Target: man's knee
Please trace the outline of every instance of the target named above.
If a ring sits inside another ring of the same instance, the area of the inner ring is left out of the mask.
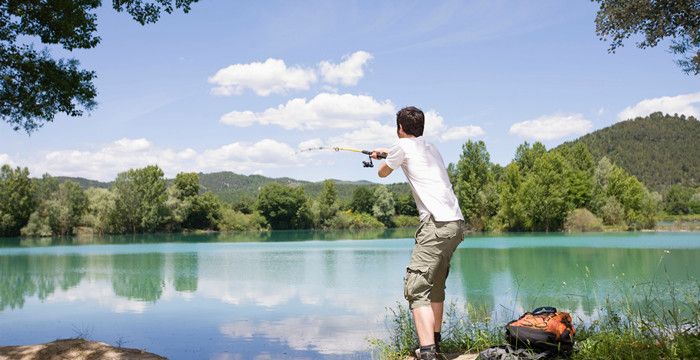
[[[409,303],[410,310],[423,306],[430,306],[430,294],[433,287],[430,267],[422,265],[409,265],[404,280],[404,297]]]

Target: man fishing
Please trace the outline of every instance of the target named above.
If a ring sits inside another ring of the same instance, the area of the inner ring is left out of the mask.
[[[440,349],[441,331],[445,294],[445,284],[449,271],[450,261],[453,253],[463,239],[464,229],[464,220],[458,202],[454,193],[442,158],[437,148],[423,138],[425,120],[423,111],[415,107],[407,107],[398,111],[396,120],[398,140],[390,149],[382,148],[372,150],[371,157],[377,159],[386,158],[379,168],[378,176],[384,178],[400,167],[403,171],[410,185],[421,221],[415,236],[415,243],[404,279],[404,296],[408,302],[412,313],[420,345],[415,355],[422,360],[441,359]]]

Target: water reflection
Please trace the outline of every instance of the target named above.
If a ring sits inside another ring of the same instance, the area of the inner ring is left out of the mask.
[[[112,257],[112,262],[113,268],[111,280],[112,280],[112,287],[115,295],[126,298],[154,302],[159,299],[162,293],[164,284],[163,278],[164,266],[164,255],[160,253],[149,253],[145,254],[117,254]]]
[[[283,242],[271,235],[260,243],[240,243],[221,234],[204,235],[206,242],[175,238],[170,242],[155,243],[146,238],[143,244],[108,246],[33,247],[0,249],[0,329],[12,325],[13,333],[3,332],[3,342],[24,343],[69,336],[64,329],[45,326],[47,316],[70,325],[74,318],[89,324],[111,324],[108,328],[98,328],[92,336],[109,341],[139,331],[159,335],[139,337],[140,341],[129,346],[144,347],[172,358],[253,358],[257,356],[325,358],[367,358],[367,336],[383,337],[386,307],[402,301],[402,278],[413,240]],[[484,307],[497,316],[505,317],[536,306],[552,305],[573,311],[581,318],[592,317],[606,296],[617,296],[624,286],[631,287],[660,277],[695,285],[700,272],[698,239],[689,233],[668,252],[662,248],[521,246],[501,246],[504,239],[466,240],[455,254],[448,286],[450,298]],[[609,239],[589,239],[592,245],[604,245]],[[312,233],[292,235],[288,237],[314,237]],[[345,235],[325,235],[337,240]]]
[[[317,240],[321,241],[340,240],[348,240],[392,239],[412,237],[415,231],[411,228],[392,228],[390,229],[338,230],[285,230],[261,232],[226,232],[204,233],[169,233],[147,234],[109,235],[88,235],[76,237],[53,237],[33,238],[29,237],[15,238],[0,238],[0,248],[52,246],[105,244],[141,244],[164,243],[172,242],[177,243],[236,242],[287,242]]]
[[[19,255],[15,256],[0,256],[0,310],[21,308],[24,304],[26,298],[34,296],[41,300],[45,299],[55,291],[57,287],[64,290],[75,287],[85,275],[85,257],[74,255],[65,256],[47,255],[32,256],[28,255]]]

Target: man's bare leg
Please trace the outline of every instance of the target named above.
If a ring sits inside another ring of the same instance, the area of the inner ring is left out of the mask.
[[[433,330],[437,333],[441,332],[441,329],[443,317],[444,303],[442,302],[431,302],[431,308],[433,313],[434,319],[434,325]]]
[[[412,312],[420,345],[425,346],[434,344],[434,335],[433,331],[435,326],[435,318],[432,306],[421,306],[412,310]]]

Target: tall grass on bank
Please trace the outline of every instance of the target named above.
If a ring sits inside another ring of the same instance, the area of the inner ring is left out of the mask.
[[[700,283],[696,283],[693,288],[680,289],[671,281],[661,284],[653,282],[639,286],[624,295],[623,299],[615,301],[606,298],[599,317],[588,324],[579,324],[576,349],[571,359],[621,359],[700,359]]]
[[[614,299],[608,298],[603,301],[595,315],[585,321],[578,314],[573,314],[577,331],[575,347],[571,359],[575,360],[680,359],[700,359],[700,283],[696,283],[690,287],[678,288],[676,283],[670,281],[663,283],[652,282],[623,289],[619,298]],[[446,308],[441,346],[446,353],[476,353],[490,347],[505,344],[505,323],[512,319],[492,319],[488,309],[476,307],[468,302],[463,308],[451,302]],[[396,308],[388,308],[386,323],[388,331],[388,340],[370,339],[370,343],[382,359],[395,360],[404,359],[412,353],[418,343],[410,312],[405,305],[397,304]]]
[[[443,321],[441,349],[445,352],[452,353],[477,352],[499,344],[501,339],[500,330],[491,320],[489,310],[483,307],[476,307],[469,304],[463,309],[452,302],[446,305]],[[377,352],[381,359],[394,360],[403,360],[406,356],[411,355],[418,345],[417,337],[410,310],[404,304],[398,303],[395,308],[387,308],[388,313],[385,320],[388,333],[388,340],[373,338],[369,339],[370,344]]]

